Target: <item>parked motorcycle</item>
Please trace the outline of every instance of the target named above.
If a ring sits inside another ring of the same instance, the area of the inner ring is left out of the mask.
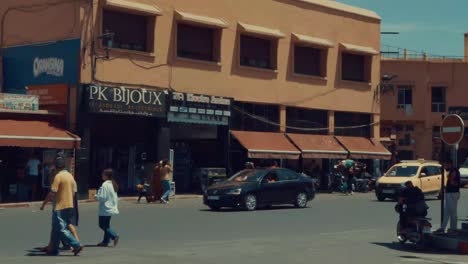
[[[331,172],[328,177],[329,177],[329,181],[330,183],[328,188],[328,192],[330,193],[337,192],[345,192],[345,191],[347,188],[348,187],[346,182],[345,177],[342,173],[338,172]]]

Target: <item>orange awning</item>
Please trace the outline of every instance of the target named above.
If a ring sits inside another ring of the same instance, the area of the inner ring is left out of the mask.
[[[239,131],[231,131],[231,133],[240,143],[248,152],[248,158],[271,159],[299,159],[300,152],[288,139],[283,133],[261,132]]]
[[[77,136],[65,130],[56,127],[44,121],[29,121],[7,120],[0,120],[0,146],[28,147],[47,148],[68,149],[79,148],[80,142],[80,138]]]
[[[338,142],[333,136],[327,135],[318,135],[300,134],[296,134],[288,133],[287,135],[297,147],[301,150],[303,158],[314,158],[343,159],[347,158],[348,153]]]
[[[355,159],[377,159],[390,160],[392,155],[378,140],[371,139],[363,137],[338,136],[336,135],[337,140],[350,152],[350,158]]]

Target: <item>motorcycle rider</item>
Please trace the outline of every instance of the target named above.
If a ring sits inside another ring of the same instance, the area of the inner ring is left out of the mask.
[[[400,234],[404,234],[408,225],[410,219],[417,217],[425,217],[427,214],[428,205],[425,202],[425,197],[421,190],[413,185],[412,181],[407,181],[405,184],[405,188],[401,191],[397,206],[397,210],[400,214]],[[406,205],[406,209],[404,209],[404,205]]]

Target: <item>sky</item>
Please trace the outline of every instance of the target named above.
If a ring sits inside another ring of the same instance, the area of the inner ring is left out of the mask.
[[[376,12],[382,19],[382,31],[394,31],[399,32],[399,35],[382,35],[382,51],[386,50],[384,45],[409,49],[410,50],[443,56],[464,56],[464,33],[468,31],[468,0],[336,0],[336,1],[371,10]]]

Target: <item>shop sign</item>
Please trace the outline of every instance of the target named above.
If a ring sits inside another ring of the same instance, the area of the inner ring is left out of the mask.
[[[125,88],[126,87],[112,87],[92,84],[85,86],[85,101],[88,112],[95,113],[103,113],[116,114],[133,115],[155,117],[164,117],[166,114],[166,96],[164,91],[153,89]]]
[[[168,116],[168,121],[173,122],[195,123],[199,124],[228,125],[231,114],[230,108],[232,100],[229,98],[214,96],[190,94],[176,92],[172,92],[171,97],[170,106]]]
[[[5,92],[26,94],[26,86],[34,85],[57,84],[77,84],[79,81],[79,59],[81,39],[73,39],[69,40],[62,40],[58,41],[5,48],[2,51]]]
[[[448,113],[450,114],[454,114],[458,115],[464,120],[468,120],[468,107],[459,106],[455,106],[453,107],[449,107],[449,109]]]
[[[39,100],[38,96],[32,95],[9,94],[7,93],[0,93],[0,110],[8,110],[31,111],[35,111],[39,110]]]
[[[35,95],[39,97],[39,103],[42,107],[42,105],[66,105],[68,97],[68,85],[64,84],[54,84],[50,85],[43,85],[27,86],[27,95]]]

